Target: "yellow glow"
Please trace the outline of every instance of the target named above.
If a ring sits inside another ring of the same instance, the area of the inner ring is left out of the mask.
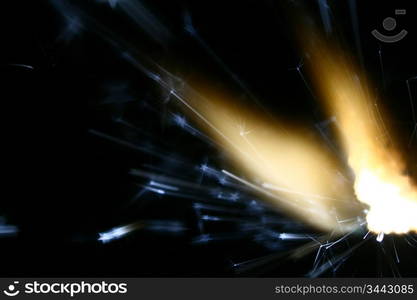
[[[397,181],[395,185],[392,178],[390,181],[385,181],[379,177],[376,172],[364,170],[359,173],[355,184],[355,188],[358,198],[370,205],[370,210],[367,216],[368,228],[374,232],[395,233],[405,233],[416,230],[417,202],[416,203],[417,196],[416,192],[411,190],[411,186],[407,181],[406,177],[394,178],[405,181],[400,184]],[[410,190],[409,194],[406,193]]]
[[[368,228],[373,232],[396,233],[405,233],[411,231],[417,231],[417,189],[410,178],[404,175],[405,166],[400,154],[395,145],[393,134],[383,120],[387,119],[379,107],[365,79],[344,54],[340,51],[331,48],[316,35],[312,31],[307,34],[312,39],[304,44],[309,56],[309,67],[311,76],[320,93],[319,99],[323,101],[329,113],[336,117],[340,137],[348,156],[348,161],[356,176],[354,186],[356,195],[359,200],[369,205],[369,211],[367,215]]]
[[[352,187],[348,185],[333,157],[332,153],[323,146],[319,138],[310,132],[298,129],[294,126],[284,127],[282,123],[270,119],[261,112],[235,101],[230,97],[202,90],[203,98],[192,92],[186,94],[188,111],[195,111],[199,113],[191,113],[201,124],[225,153],[232,164],[228,171],[234,172],[256,186],[256,190],[266,196],[270,203],[281,211],[294,216],[309,224],[326,231],[343,232],[358,224],[347,222],[338,224],[338,220],[343,220],[356,216],[358,211],[352,212],[355,208]]]
[[[366,216],[369,230],[379,234],[377,239],[382,240],[384,233],[406,233],[412,231],[417,232],[417,189],[411,178],[404,175],[405,165],[395,144],[394,139],[382,111],[378,106],[366,80],[354,65],[342,51],[331,48],[311,29],[304,34],[303,46],[307,54],[306,64],[310,72],[310,76],[329,115],[335,118],[340,141],[348,157],[347,161],[355,175],[355,182],[351,182],[343,173],[343,168],[339,166],[334,157],[312,133],[269,118],[252,108],[232,100],[229,96],[214,94],[212,90],[198,93],[194,91],[184,91],[184,98],[179,98],[191,114],[209,134],[226,154],[232,165],[232,170],[251,183],[251,187],[267,196],[274,206],[320,229],[341,233],[354,228],[360,223],[338,222],[358,215],[358,211],[363,209],[354,199],[358,199],[370,207]]]

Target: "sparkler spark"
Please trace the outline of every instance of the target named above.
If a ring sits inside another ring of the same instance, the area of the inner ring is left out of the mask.
[[[348,156],[348,162],[356,176],[354,185],[355,193],[358,199],[370,207],[367,216],[368,229],[376,233],[395,233],[399,234],[417,230],[417,188],[410,177],[404,175],[406,167],[398,147],[395,143],[393,133],[385,122],[387,118],[377,104],[364,77],[354,65],[340,50],[332,49],[312,30],[305,35],[311,37],[304,43],[310,57],[309,64],[312,76],[321,95],[321,99],[330,114],[334,115],[337,120],[340,138]]]
[[[263,118],[261,113],[237,103],[227,97],[205,91],[203,98],[193,90],[184,92],[184,96],[173,93],[187,108],[190,113],[211,136],[215,139],[217,143],[228,155],[233,164],[248,180],[239,177],[229,172],[223,171],[226,175],[265,196],[275,207],[299,218],[311,225],[322,230],[342,233],[356,229],[358,224],[337,222],[341,219],[348,219],[356,215],[360,208],[354,200],[352,188],[346,185],[336,174],[340,173],[340,166],[330,153],[325,151],[318,141],[311,137],[311,133],[295,127],[286,127],[280,122],[272,123]]]
[[[320,99],[337,123],[341,142],[348,156],[348,163],[355,175],[353,196],[347,183],[335,180],[339,167],[332,157],[326,153],[315,140],[307,137],[307,133],[295,128],[283,129],[283,124],[278,122],[274,124],[266,123],[261,114],[237,104],[227,98],[205,92],[208,102],[190,92],[185,98],[175,92],[173,93],[205,127],[229,155],[235,166],[254,181],[263,182],[262,187],[247,183],[255,190],[260,191],[274,202],[280,208],[321,229],[343,232],[351,230],[353,226],[334,222],[341,218],[337,214],[348,214],[348,207],[353,207],[355,195],[358,200],[370,207],[366,216],[368,229],[376,233],[405,233],[417,230],[417,189],[411,178],[404,174],[405,165],[392,137],[382,111],[375,102],[368,83],[360,73],[341,51],[334,50],[325,44],[315,32],[311,31],[304,35],[309,37],[304,45],[308,54],[308,63],[313,80],[321,95]],[[280,187],[268,191],[264,189],[272,186]],[[336,217],[332,212],[336,210]]]
[[[161,132],[130,119],[132,115],[118,111],[113,121],[124,130],[122,136],[99,128],[88,131],[93,135],[157,159],[131,170],[130,175],[137,177],[138,189],[128,205],[143,208],[146,199],[191,201],[197,227],[190,230],[180,221],[148,220],[117,226],[99,234],[96,239],[104,243],[120,240],[139,231],[174,234],[194,234],[191,242],[194,246],[225,242],[236,239],[248,239],[278,253],[233,264],[236,274],[264,265],[272,265],[275,260],[298,259],[317,250],[312,269],[307,275],[315,277],[338,269],[356,249],[372,238],[379,249],[392,239],[386,233],[406,233],[416,230],[417,202],[416,190],[411,179],[404,174],[404,164],[380,109],[374,102],[370,87],[359,72],[344,55],[325,44],[313,30],[301,35],[306,54],[295,69],[314,100],[322,100],[329,115],[318,121],[311,130],[276,120],[232,70],[209,45],[193,24],[190,14],[186,13],[184,31],[209,55],[252,102],[263,110],[258,110],[242,102],[234,101],[233,97],[197,86],[196,91],[191,88],[188,81],[169,72],[165,67],[137,49],[93,15],[59,5],[55,5],[65,16],[68,29],[61,34],[61,40],[72,41],[74,35],[92,30],[105,39],[124,61],[141,73],[163,92],[161,102],[168,107],[169,115],[168,123],[202,141],[209,146],[210,154],[196,160],[181,156],[182,147],[176,139],[173,146],[161,142]],[[109,1],[111,8],[127,17],[154,41],[168,49],[176,35],[167,28],[142,3]],[[128,91],[126,83],[106,88],[105,104],[122,104],[136,100]],[[319,1],[320,13],[327,40],[331,39],[336,29],[328,1]],[[161,120],[166,118],[166,106],[160,113],[159,107],[146,99],[139,107],[161,115]],[[211,151],[214,145],[227,155],[229,164],[219,166]],[[348,157],[348,161],[328,132],[333,127],[339,129],[340,141]],[[281,214],[271,216],[269,208],[261,199],[269,201],[278,211],[295,217],[296,221],[286,218]],[[310,234],[297,219],[326,233]],[[367,225],[369,230],[362,230],[359,243],[352,246],[350,239],[356,240],[356,234]],[[186,113],[170,110],[172,102],[180,104]],[[414,118],[414,107],[409,82],[411,78],[406,81]],[[415,239],[404,234],[404,240],[411,246],[415,245]],[[354,1],[351,5],[352,18],[357,24]],[[356,43],[360,49],[359,30],[355,27]],[[346,169],[348,164],[356,176],[354,180]],[[253,199],[253,194],[247,191],[257,192],[262,197]],[[416,126],[408,146],[415,140]],[[397,263],[400,259],[393,243]],[[145,140],[137,139],[139,131]]]

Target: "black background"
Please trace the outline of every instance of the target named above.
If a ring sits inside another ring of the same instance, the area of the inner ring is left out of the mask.
[[[92,129],[110,133],[114,136],[123,136],[127,133],[114,124],[114,118],[122,114],[150,136],[149,140],[164,144],[174,157],[186,157],[191,164],[199,164],[206,156],[219,165],[217,150],[167,126],[163,121],[166,110],[156,98],[161,96],[155,84],[121,57],[122,49],[112,46],[86,22],[84,28],[67,40],[62,38],[65,22],[61,14],[47,1],[9,1],[1,7],[2,22],[1,88],[3,181],[0,214],[6,217],[8,222],[19,227],[19,234],[16,238],[0,238],[1,276],[236,276],[230,266],[232,259],[243,260],[266,255],[269,251],[247,239],[234,240],[212,245],[196,246],[189,242],[195,234],[195,221],[189,200],[151,196],[139,205],[126,208],[126,204],[138,190],[137,182],[129,174],[130,169],[146,164],[162,165],[155,157],[100,139],[87,131]],[[209,46],[271,113],[302,122],[308,127],[325,118],[298,74],[290,69],[296,67],[302,54],[297,46],[284,1],[146,1],[146,5],[173,34],[164,44],[156,42],[119,11],[96,1],[70,1],[70,3],[113,32],[115,36],[143,55],[170,66],[172,71],[186,79],[201,74],[219,88],[228,88],[243,98],[249,97],[221,67],[183,28],[184,13],[189,13],[199,34]],[[405,80],[416,75],[415,13],[408,1],[358,1],[358,15],[364,68],[395,118],[395,122],[405,138],[410,136],[413,126]],[[139,232],[121,240],[104,245],[97,241],[98,233],[140,218],[175,218],[184,221],[191,230],[179,237]],[[338,276],[392,276],[390,264],[376,243],[366,243],[340,268]],[[380,44],[369,32],[376,28],[382,31],[382,19],[393,15],[396,8],[407,8],[407,16],[397,17],[398,27],[408,29],[409,35],[397,44]],[[334,28],[345,41],[346,47],[359,59],[347,1],[332,3]],[[239,274],[245,276],[304,276],[311,268],[313,257],[309,256],[300,261],[275,261],[267,271]],[[403,261],[398,265],[403,276],[417,275],[416,250],[399,238],[397,244]],[[129,102],[103,103],[109,92],[109,86],[128,83]],[[317,1],[303,1],[303,5],[320,22]],[[415,143],[406,156],[415,165]],[[383,78],[378,53],[381,49],[384,65]],[[170,172],[187,173],[187,169],[178,167]],[[33,66],[33,70],[14,65],[23,64]],[[129,138],[143,138],[140,134]]]

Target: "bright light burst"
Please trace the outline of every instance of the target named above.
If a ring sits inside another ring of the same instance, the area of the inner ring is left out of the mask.
[[[373,172],[368,170],[362,170],[356,177],[355,189],[358,199],[370,205],[370,209],[367,215],[368,228],[374,232],[395,233],[406,233],[410,231],[417,231],[417,223],[416,219],[417,213],[417,193],[415,192],[405,176],[392,176],[390,181],[385,181],[378,176],[377,172]],[[393,180],[401,180],[401,182],[395,181]]]
[[[348,157],[348,162],[355,175],[354,189],[358,199],[369,206],[369,211],[367,215],[368,229],[376,233],[405,233],[417,230],[417,188],[413,183],[412,179],[405,174],[406,166],[395,140],[394,132],[389,128],[387,116],[379,106],[364,77],[343,52],[331,47],[311,30],[305,35],[311,38],[303,43],[310,56],[309,60],[312,77],[321,94],[319,98],[325,105],[328,112],[336,117],[339,135]]]
[[[302,36],[307,37],[303,42],[312,79],[320,95],[320,99],[336,123],[341,143],[347,155],[347,161],[355,176],[353,184],[346,180],[338,180],[336,174],[341,174],[338,170],[339,166],[331,156],[306,132],[278,121],[272,122],[254,110],[234,102],[231,98],[205,91],[205,100],[192,93],[187,94],[187,101],[178,97],[213,136],[227,153],[234,166],[253,181],[259,182],[264,189],[251,185],[257,190],[263,193],[280,208],[310,224],[325,230],[342,232],[351,231],[353,226],[340,225],[340,215],[348,216],[354,206],[352,198],[356,198],[368,206],[367,225],[370,231],[377,233],[404,233],[417,231],[417,189],[413,184],[412,179],[404,175],[405,165],[388,125],[387,119],[378,105],[365,78],[343,52],[323,41],[317,33],[310,29]]]

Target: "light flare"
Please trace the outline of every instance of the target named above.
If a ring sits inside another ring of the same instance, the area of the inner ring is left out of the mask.
[[[366,218],[368,229],[383,238],[383,234],[417,232],[417,189],[412,179],[405,174],[406,166],[388,124],[388,119],[376,101],[368,82],[351,60],[338,47],[329,47],[329,41],[325,41],[309,26],[304,32],[303,48],[306,52],[306,64],[310,71],[310,77],[328,114],[335,120],[340,141],[347,155],[347,161],[355,176],[354,183],[343,177],[343,168],[337,160],[311,132],[281,121],[268,119],[264,114],[249,106],[234,101],[232,97],[200,87],[198,93],[191,89],[182,91],[180,96],[176,91],[171,92],[186,107],[188,111],[213,138],[226,154],[239,174],[244,174],[246,179],[239,180],[267,197],[274,206],[320,229],[341,233],[353,230],[364,223],[351,224],[343,221],[357,215],[360,207],[355,198],[369,207]]]
[[[276,120],[266,119],[265,114],[250,106],[234,100],[231,96],[203,88],[199,86],[198,91],[183,91],[184,97],[178,96],[190,113],[205,131],[209,133],[226,155],[232,169],[237,174],[244,177],[240,179],[234,175],[232,177],[259,193],[275,207],[321,230],[342,233],[357,227],[358,223],[340,222],[338,221],[351,218],[362,210],[355,204],[352,186],[346,185],[346,178],[341,177],[342,169],[333,155],[321,142],[319,136],[308,130]]]
[[[417,232],[417,188],[410,177],[405,174],[406,166],[396,143],[394,133],[389,127],[387,116],[375,100],[376,99],[364,77],[349,59],[341,50],[331,47],[314,32],[310,31],[304,35],[310,38],[303,42],[309,56],[309,67],[311,76],[320,94],[319,98],[324,104],[328,113],[336,117],[340,139],[348,156],[348,162],[355,174],[355,193],[358,199],[369,206],[367,221],[369,230],[376,233],[398,233]]]

